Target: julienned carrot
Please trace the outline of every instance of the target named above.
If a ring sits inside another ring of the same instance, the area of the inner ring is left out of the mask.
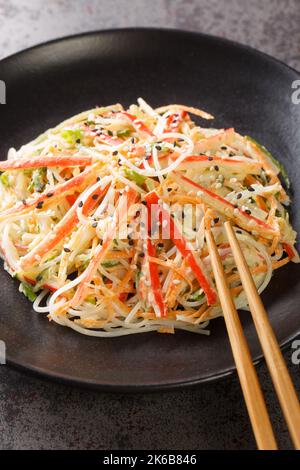
[[[202,201],[221,213],[230,218],[236,220],[239,225],[244,228],[251,231],[256,231],[266,238],[273,238],[278,232],[270,225],[259,219],[251,215],[247,209],[243,209],[239,207],[236,207],[231,203],[217,194],[200,185],[192,180],[180,174],[175,173],[174,177],[177,182],[190,190],[194,191]]]
[[[58,156],[50,156],[27,158],[21,158],[13,160],[0,161],[0,171],[5,171],[25,169],[30,169],[46,167],[67,167],[86,166],[92,164],[92,158],[88,156],[66,156],[60,155]]]
[[[97,165],[92,165],[94,166],[89,167],[79,175],[74,177],[63,183],[56,185],[56,187],[52,189],[48,189],[42,193],[31,197],[18,203],[14,206],[0,213],[0,221],[11,215],[16,214],[24,213],[29,211],[36,206],[38,210],[43,207],[48,203],[52,203],[54,198],[65,197],[69,194],[71,194],[76,191],[80,191],[95,178],[96,181],[95,172]]]
[[[138,193],[130,187],[128,191],[123,193],[118,202],[116,209],[116,218],[115,223],[112,223],[111,227],[103,239],[103,243],[98,245],[88,266],[85,271],[85,274],[76,291],[70,303],[70,306],[75,307],[81,304],[84,300],[87,288],[87,284],[92,280],[97,271],[99,265],[104,258],[114,238],[115,238],[117,229],[127,217],[129,207],[134,204]]]
[[[175,245],[189,265],[206,295],[208,304],[211,305],[216,303],[217,295],[215,290],[212,285],[212,283],[205,271],[200,259],[196,258],[191,248],[181,233],[174,220],[171,216],[168,210],[164,209],[163,205],[159,204],[159,198],[156,192],[153,191],[145,196],[146,202],[150,205],[154,204],[159,206],[163,225],[166,231],[165,233],[169,233],[172,240]]]
[[[25,272],[30,266],[38,264],[44,256],[48,253],[69,234],[70,234],[78,222],[77,210],[79,202],[78,202],[71,207],[71,208],[65,215],[61,221],[57,224],[52,232],[49,232],[47,236],[31,251],[21,259],[20,268]],[[83,214],[86,215],[98,204],[100,199],[104,196],[108,189],[109,185],[100,191],[97,187],[94,192],[89,196],[82,209]],[[99,196],[95,199],[92,197],[96,195]]]

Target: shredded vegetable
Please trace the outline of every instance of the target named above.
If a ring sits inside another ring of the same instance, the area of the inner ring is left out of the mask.
[[[110,337],[153,331],[172,334],[177,329],[208,335],[208,321],[222,314],[204,234],[208,226],[213,232],[237,308],[248,309],[247,302],[223,226],[224,221],[231,220],[259,292],[267,287],[275,270],[290,262],[300,262],[296,247],[296,234],[290,223],[287,209],[290,199],[279,179],[280,173],[288,188],[289,181],[284,167],[263,146],[247,136],[240,135],[233,129],[206,128],[203,121],[214,117],[197,108],[174,104],[154,109],[140,97],[137,104],[125,109],[119,104],[90,110],[68,119],[18,150],[10,149],[8,160],[0,162],[0,249],[6,271],[20,281],[20,290],[33,304],[35,311],[47,314],[50,320],[89,336]]]

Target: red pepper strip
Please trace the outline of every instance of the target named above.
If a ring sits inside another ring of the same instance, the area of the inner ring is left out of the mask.
[[[184,118],[187,114],[187,112],[183,110],[180,111],[170,115],[167,119],[166,126],[164,130],[165,133],[174,132],[178,132],[179,129],[181,124],[182,123]]]
[[[49,156],[29,158],[23,158],[12,160],[0,161],[0,171],[16,170],[25,169],[29,169],[45,167],[67,167],[86,166],[92,164],[92,158],[88,156],[60,156]]]
[[[46,236],[37,246],[21,259],[20,266],[22,270],[26,270],[31,266],[39,263],[39,259],[41,259],[68,235],[74,228],[78,222],[77,210],[79,202],[74,204],[61,220],[55,227],[52,232],[49,232]],[[100,190],[97,187],[95,190],[86,201],[82,209],[82,213],[86,215],[98,204],[100,199],[105,195],[110,185],[107,185],[104,189]],[[99,195],[97,199],[92,199],[95,194]]]
[[[93,278],[97,271],[99,265],[105,256],[110,247],[111,243],[115,237],[118,226],[121,224],[120,218],[126,218],[128,214],[128,210],[130,206],[134,204],[137,196],[137,192],[131,188],[129,188],[128,192],[124,192],[120,198],[117,205],[116,210],[117,219],[116,224],[117,225],[113,224],[103,239],[103,243],[98,245],[88,266],[85,271],[85,275],[84,275],[82,280],[78,286],[75,294],[70,302],[70,306],[75,307],[81,304],[84,300],[87,288],[86,284],[88,284]]]
[[[216,303],[217,299],[217,295],[215,289],[213,288],[209,278],[204,272],[203,268],[200,265],[201,260],[197,259],[175,223],[168,210],[164,209],[162,205],[159,204],[162,216],[162,220],[166,221],[167,223],[165,230],[170,233],[170,237],[177,248],[188,263],[190,267],[194,273],[201,287],[205,293],[207,298],[208,305],[212,305]],[[152,192],[147,194],[145,197],[147,204],[158,204],[159,198],[156,192],[152,191]]]
[[[149,261],[149,270],[151,286],[153,293],[155,302],[159,309],[162,318],[167,316],[167,312],[162,293],[161,288],[159,277],[158,266],[154,262]],[[156,249],[149,238],[147,240],[147,252],[149,257],[156,257]]]
[[[235,219],[237,219],[240,225],[248,230],[253,230],[261,233],[262,236],[266,238],[271,238],[278,233],[272,226],[257,218],[249,214],[244,210],[240,208],[237,208],[231,203],[225,199],[186,177],[176,173],[175,178],[179,183],[184,183],[188,188],[193,190],[197,193],[199,190],[201,193],[200,198],[206,203],[226,216]],[[237,210],[237,215],[235,215],[234,210]]]
[[[65,197],[69,194],[80,190],[86,185],[94,178],[96,181],[95,174],[95,166],[89,167],[83,172],[79,175],[63,183],[57,185],[53,190],[49,189],[37,196],[33,196],[25,201],[19,202],[14,206],[0,213],[0,220],[11,214],[20,213],[24,213],[30,210],[35,206],[42,203],[47,202],[52,202],[54,198],[59,197]]]
[[[152,132],[141,120],[137,119],[137,117],[127,112],[122,111],[117,114],[119,114],[123,115],[130,119],[130,120],[137,129],[139,131],[141,131],[153,136],[153,134]]]

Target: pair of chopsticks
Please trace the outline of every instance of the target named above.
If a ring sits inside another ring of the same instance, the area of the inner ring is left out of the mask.
[[[247,408],[258,448],[262,450],[276,450],[277,446],[274,434],[262,392],[239,317],[232,298],[222,263],[212,232],[209,228],[205,233],[213,270],[233,355]],[[300,450],[300,408],[298,398],[267,314],[255,285],[250,271],[233,228],[229,222],[225,222],[224,226],[239,273],[245,293],[247,297],[252,317],[269,371],[295,448]]]

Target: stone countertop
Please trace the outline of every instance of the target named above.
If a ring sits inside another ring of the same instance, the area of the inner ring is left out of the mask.
[[[73,388],[65,385],[50,382],[15,371],[5,366],[0,366],[0,449],[219,449],[254,449],[255,445],[237,377],[230,378],[223,381],[191,389],[160,393],[132,395],[111,394]],[[32,45],[54,38],[86,31],[119,27],[142,26],[177,28],[199,31],[232,39],[257,48],[300,70],[300,0],[210,0],[152,0],[54,0],[47,2],[40,0],[0,0],[0,58],[4,57]],[[265,365],[261,364],[258,370],[281,448],[290,448],[288,433],[281,417]],[[288,349],[284,354],[298,391],[300,391],[300,366],[292,365],[291,360],[292,349]]]

